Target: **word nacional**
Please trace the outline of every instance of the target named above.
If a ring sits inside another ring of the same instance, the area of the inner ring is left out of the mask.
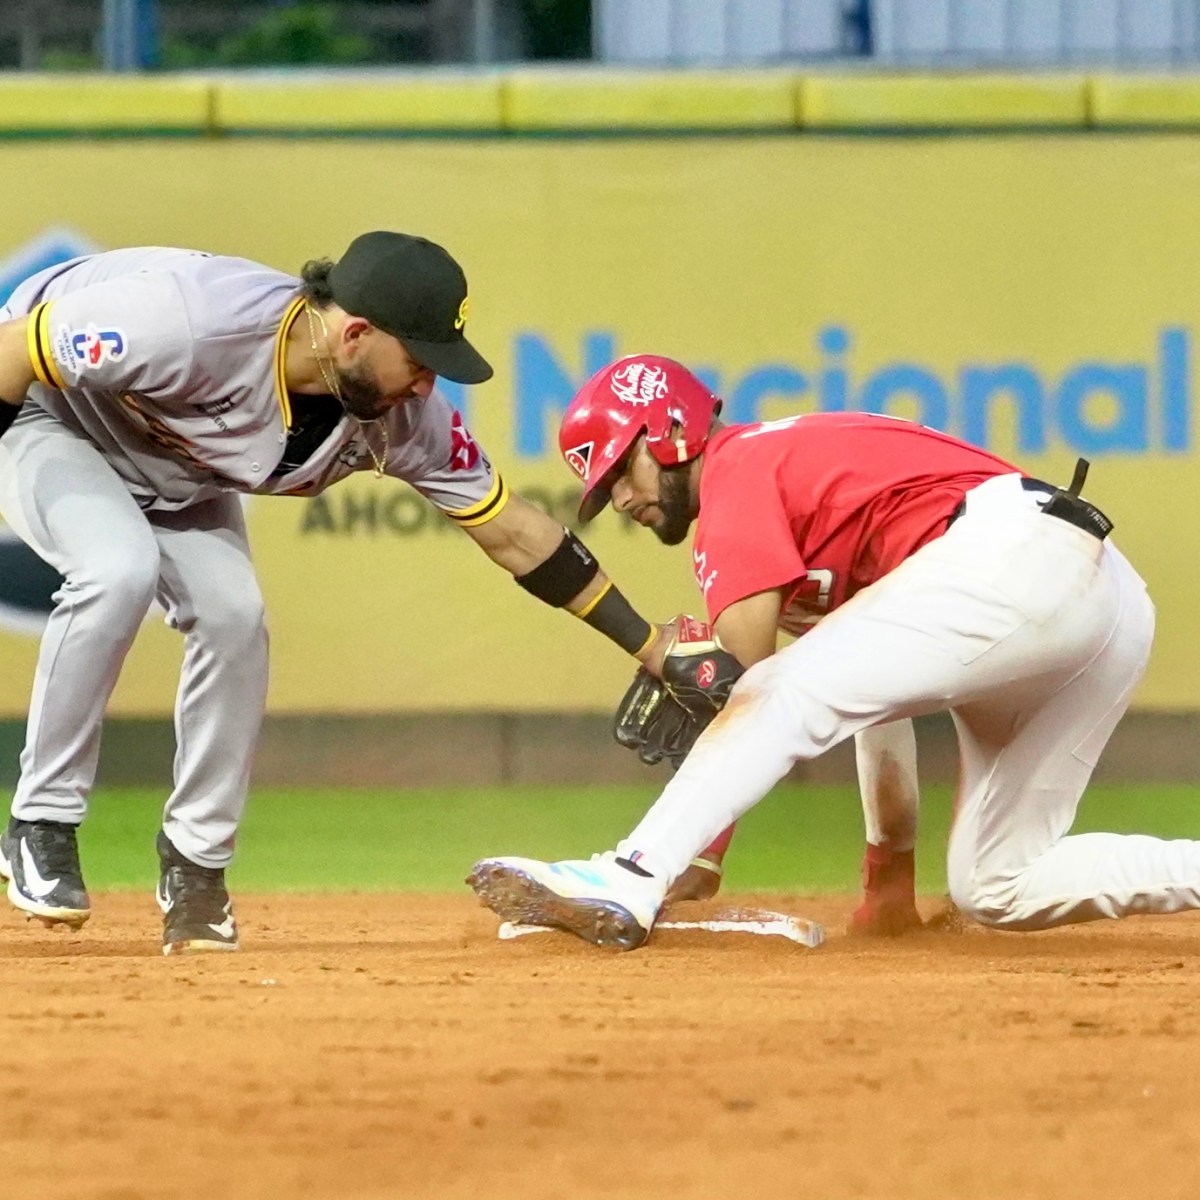
[[[1184,454],[1192,449],[1192,330],[1177,325],[1158,329],[1141,360],[1076,359],[1054,370],[1030,356],[1016,355],[992,362],[968,358],[947,367],[929,365],[916,353],[863,370],[855,370],[856,336],[842,324],[819,329],[810,354],[795,362],[783,357],[734,373],[712,366],[688,364],[726,402],[722,417],[736,424],[781,416],[786,411],[867,411],[907,418],[952,433],[982,447],[1000,449],[1000,436],[1007,436],[1017,452],[1031,455],[1058,447],[1090,455]],[[622,353],[614,333],[595,330],[582,335],[579,373],[567,365],[575,356],[562,354],[542,334],[521,332],[514,345],[514,445],[519,458],[541,458],[552,450],[557,417],[586,378]]]

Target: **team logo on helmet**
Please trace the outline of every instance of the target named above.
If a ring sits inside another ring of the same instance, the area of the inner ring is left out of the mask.
[[[645,406],[667,395],[669,390],[665,371],[659,367],[649,366],[640,362],[633,362],[614,372],[610,382],[611,389],[616,397],[626,403],[636,406]]]
[[[591,462],[594,445],[594,441],[589,441],[578,446],[569,449],[564,452],[564,459],[582,480],[587,480]]]

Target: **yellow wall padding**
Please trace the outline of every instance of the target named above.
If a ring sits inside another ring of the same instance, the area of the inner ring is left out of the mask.
[[[0,131],[64,131],[139,132],[145,130],[202,130],[209,122],[210,84],[196,77],[116,77],[100,75],[37,75],[1,74],[0,79]]]
[[[170,132],[204,134],[231,132],[304,133],[474,132],[734,130],[855,130],[1053,128],[1165,126],[1200,128],[1200,77],[1105,74],[1083,75],[818,73],[803,75],[789,69],[643,71],[520,67],[490,71],[440,70],[386,73],[278,72],[245,74],[129,76],[0,74],[0,135]]]
[[[375,131],[425,129],[457,129],[496,130],[500,124],[500,85],[498,76],[423,72],[399,77],[335,79],[329,76],[294,78],[280,77],[238,80],[220,79],[214,85],[214,118],[219,129]]]
[[[1084,126],[1086,116],[1086,78],[1082,76],[971,75],[812,75],[801,81],[802,125],[813,128],[908,127]]]
[[[1193,76],[1137,76],[1097,75],[1089,80],[1091,120],[1095,126],[1134,125],[1200,125],[1200,78]]]
[[[503,86],[505,126],[514,130],[559,129],[591,130],[677,128],[727,129],[740,128],[786,128],[796,126],[795,73],[774,71],[750,72],[547,72],[517,70],[507,75]]]

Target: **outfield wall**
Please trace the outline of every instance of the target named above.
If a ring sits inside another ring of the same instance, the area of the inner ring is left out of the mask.
[[[417,231],[443,242],[465,263],[471,283],[473,339],[498,367],[495,380],[477,389],[450,388],[474,432],[513,484],[569,522],[577,490],[553,451],[555,420],[576,385],[613,355],[648,349],[682,358],[714,383],[736,421],[857,407],[919,419],[981,443],[1052,480],[1067,481],[1077,454],[1094,460],[1088,493],[1116,518],[1118,541],[1148,578],[1160,612],[1159,642],[1137,706],[1162,712],[1200,709],[1200,642],[1193,632],[1200,495],[1194,398],[1200,241],[1193,233],[1200,136],[1167,132],[1159,109],[1149,133],[1079,132],[1103,110],[1096,79],[1046,80],[1025,105],[1000,106],[977,79],[935,112],[908,80],[823,81],[815,92],[788,81],[793,127],[817,133],[746,132],[750,103],[729,134],[607,137],[284,137],[0,141],[0,178],[10,180],[0,241],[0,282],[69,247],[175,243],[254,257],[293,270],[308,257],[339,253],[358,231],[385,226]],[[270,706],[279,715],[490,710],[542,713],[607,709],[629,675],[626,662],[586,628],[531,601],[409,491],[365,477],[314,501],[253,499],[247,513],[271,615],[274,662]],[[698,608],[686,549],[669,552],[606,513],[587,538],[636,603],[652,616]],[[132,656],[113,705],[118,715],[168,715],[180,653],[179,638],[151,620]],[[23,713],[37,644],[10,608],[0,613],[0,717]],[[205,83],[192,96],[209,126],[224,113],[231,129],[258,128],[264,109],[243,119]],[[952,114],[994,130],[1008,111],[1021,131],[944,135]],[[293,93],[265,107],[294,123],[321,106]],[[498,113],[517,112],[511,83]],[[633,98],[624,121],[648,120]],[[570,112],[563,98],[536,111]],[[353,123],[343,131],[398,132]]]
[[[398,788],[535,786],[582,787],[599,782],[644,787],[648,804],[671,776],[668,766],[647,767],[612,739],[608,713],[462,712],[433,713],[269,715],[257,747],[252,778],[255,787]],[[1200,783],[1200,714],[1136,711],[1121,721],[1097,768],[1094,781],[1109,784]],[[167,796],[175,748],[171,722],[157,717],[117,717],[106,724],[98,781],[100,787],[136,786],[158,789]],[[954,786],[958,778],[959,754],[954,728],[946,713],[916,721],[921,785]],[[791,782],[850,785],[857,780],[853,741],[844,742],[812,762],[798,764],[787,777]],[[0,720],[0,788],[15,786],[24,731],[22,722]]]

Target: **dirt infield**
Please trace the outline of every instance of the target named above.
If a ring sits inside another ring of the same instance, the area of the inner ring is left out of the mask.
[[[56,936],[0,913],[0,1168],[7,1196],[88,1200],[299,1197],[642,1198],[756,1197],[1086,1200],[1114,1197],[1194,1198],[1200,1186],[1200,917],[1151,918],[1037,935],[923,933],[892,943],[862,943],[837,934],[851,901],[756,897],[753,901],[829,922],[830,940],[815,952],[773,938],[667,931],[633,955],[606,954],[557,934],[499,943],[494,918],[465,896],[240,897],[245,950],[235,955],[169,961],[158,954],[156,911],[149,896],[100,895],[89,930]]]

